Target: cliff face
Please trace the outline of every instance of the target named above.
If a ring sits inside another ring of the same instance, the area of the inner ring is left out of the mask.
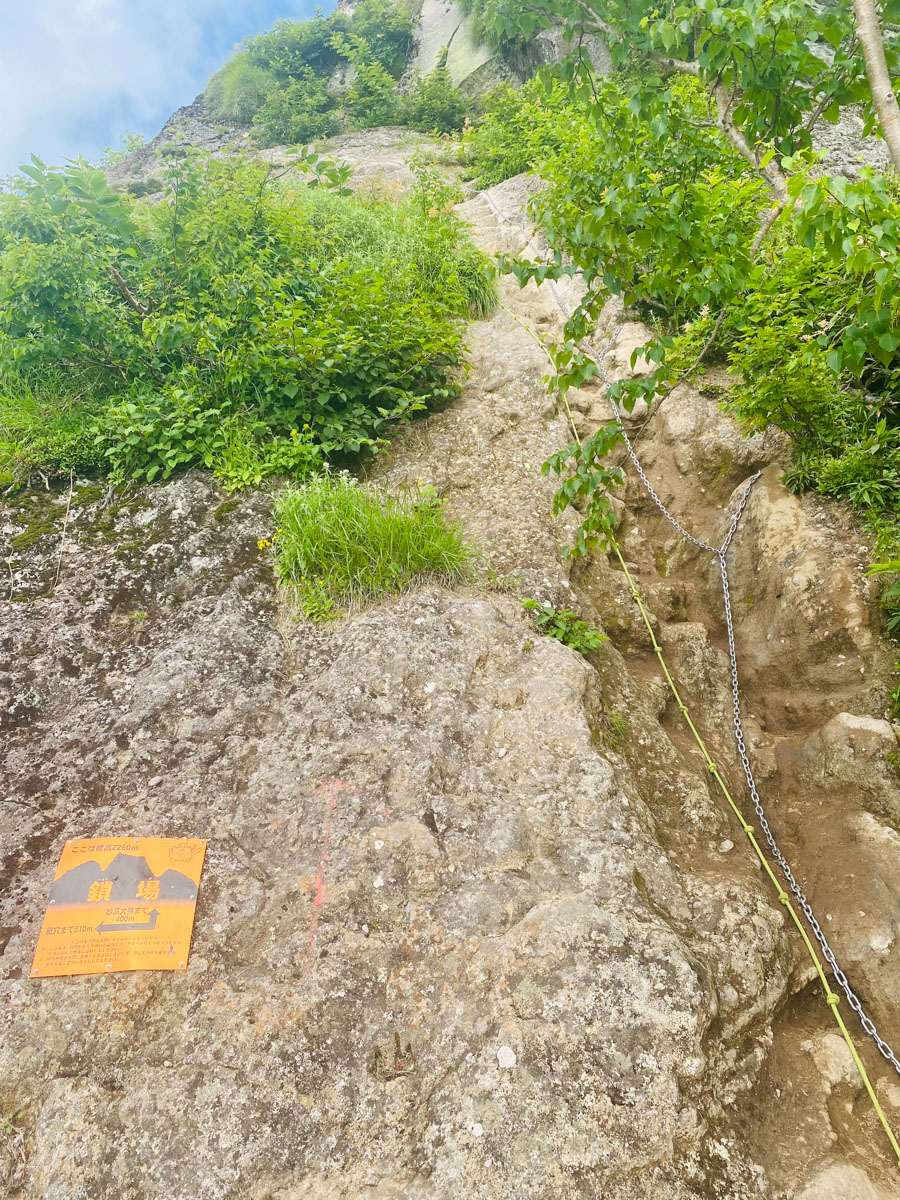
[[[568,51],[560,32],[552,30],[538,33],[524,50],[507,56],[497,53],[478,39],[473,21],[454,0],[422,0],[407,70],[401,82],[401,89],[409,83],[416,71],[426,74],[432,71],[447,50],[447,64],[455,84],[472,96],[480,96],[501,83],[520,84],[543,65],[561,61]],[[205,107],[202,93],[192,103],[177,110],[153,139],[143,148],[112,167],[108,173],[110,183],[140,193],[154,190],[161,156],[181,145],[197,146],[215,153],[247,148],[250,143],[249,128],[221,121]],[[593,38],[586,47],[599,70],[605,70],[609,62],[608,49]],[[352,13],[355,0],[340,0],[335,10]],[[343,83],[335,79],[334,86],[339,89]]]
[[[571,437],[542,380],[548,364],[536,339],[560,333],[561,309],[548,285],[520,290],[507,279],[497,315],[470,326],[471,372],[458,402],[410,428],[374,466],[383,487],[427,480],[482,547],[495,582],[457,590],[425,589],[326,626],[297,625],[280,606],[258,541],[270,528],[266,493],[229,500],[200,473],[117,497],[77,488],[66,527],[37,492],[9,500],[2,522],[13,548],[0,644],[3,693],[0,1099],[13,1120],[0,1142],[0,1180],[18,1200],[298,1200],[302,1198],[726,1200],[893,1196],[883,1145],[804,956],[669,698],[622,572],[601,555],[576,570],[560,553],[571,523],[555,516],[540,464]],[[734,546],[733,585],[751,751],[779,834],[852,977],[887,1035],[897,1038],[897,891],[900,869],[894,730],[881,716],[886,651],[876,632],[859,537],[836,509],[781,487],[778,437],[744,438],[703,393],[679,389],[643,431],[640,455],[673,512],[704,539],[720,539],[746,477],[763,469]],[[29,964],[60,845],[71,836],[151,834],[210,838],[188,972],[30,981]],[[683,694],[728,779],[740,795],[719,589],[708,560],[682,543],[629,475],[621,540]],[[523,212],[531,182],[518,178],[460,208],[485,250],[540,248]],[[611,637],[591,661],[536,633],[515,591],[576,609]],[[396,131],[371,131],[346,147],[360,174],[399,173],[411,148]],[[572,418],[583,435],[608,418],[601,391],[571,393]],[[621,375],[647,331],[631,322],[619,327],[611,362]],[[900,1112],[900,1087],[866,1054],[888,1113]]]

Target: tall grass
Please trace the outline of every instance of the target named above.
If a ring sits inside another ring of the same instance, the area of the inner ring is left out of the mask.
[[[433,496],[404,495],[399,497],[386,496],[372,485],[361,485],[345,474],[325,474],[303,485],[290,487],[278,496],[273,510],[278,532],[272,537],[276,571],[282,585],[294,592],[299,607],[309,619],[323,620],[426,581],[450,584],[470,576],[473,552],[464,542],[460,526],[444,521],[440,504]]]
[[[289,179],[278,186],[296,212],[301,213],[316,238],[317,250],[331,258],[343,255],[361,268],[389,278],[394,286],[411,298],[424,292],[440,299],[449,312],[484,319],[496,309],[499,297],[496,263],[474,247],[462,222],[451,213],[453,203],[462,199],[464,194],[424,171],[411,194],[389,201],[364,194],[348,199],[329,191],[299,187]]]
[[[65,474],[71,469],[84,469],[92,464],[100,466],[103,455],[95,444],[95,432],[89,407],[81,395],[75,394],[62,374],[50,371],[31,379],[0,380],[0,486],[6,486],[49,464],[56,473]]]

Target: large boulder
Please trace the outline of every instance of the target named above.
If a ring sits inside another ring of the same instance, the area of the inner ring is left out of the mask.
[[[708,1041],[719,1005],[709,972],[746,997],[766,982],[756,1020],[764,1022],[785,983],[782,920],[751,890],[701,901],[662,852],[646,805],[628,793],[593,742],[597,679],[585,660],[552,640],[534,638],[512,598],[428,589],[322,630],[278,621],[268,568],[255,543],[267,529],[265,499],[230,507],[207,479],[194,475],[135,496],[102,531],[102,500],[76,522],[58,587],[7,605],[3,667],[37,694],[33,710],[8,736],[2,771],[5,935],[0,1075],[4,1099],[25,1114],[25,1159],[6,1163],[8,1193],[41,1200],[329,1195],[516,1197],[523,1193],[593,1197],[600,1180],[610,1200],[699,1196],[707,1105],[745,1072],[741,1034],[732,1033],[733,1061]],[[28,969],[57,854],[68,837],[122,833],[209,837],[192,953],[186,973],[32,980]],[[29,550],[35,575],[54,567],[55,538]],[[740,961],[731,952],[736,924],[755,930]],[[736,1164],[733,1196],[745,1195]]]

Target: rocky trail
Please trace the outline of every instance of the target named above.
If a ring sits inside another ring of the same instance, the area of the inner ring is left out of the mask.
[[[560,332],[561,310],[551,289],[502,280],[502,308],[470,329],[470,371],[460,400],[403,431],[370,473],[386,489],[426,480],[483,550],[487,581],[454,592],[430,587],[323,627],[296,624],[279,606],[259,539],[270,529],[266,494],[229,500],[202,474],[116,496],[77,486],[62,539],[64,494],[12,496],[0,518],[13,555],[0,639],[4,754],[0,770],[0,1116],[0,1181],[20,1200],[277,1200],[382,1198],[496,1200],[887,1200],[899,1192],[889,1150],[799,943],[712,782],[665,686],[621,569],[602,555],[574,565],[561,554],[575,517],[556,518],[541,463],[572,436],[542,380],[549,367],[539,342]],[[700,537],[720,541],[747,476],[762,469],[733,547],[731,571],[747,730],[760,790],[779,838],[856,988],[885,1036],[896,1045],[900,856],[897,737],[884,715],[889,664],[859,535],[836,507],[783,489],[777,435],[742,438],[713,395],[682,388],[645,425],[638,453],[667,506]],[[66,837],[127,833],[210,838],[188,971],[31,981],[27,974],[56,859]],[[732,736],[728,662],[716,565],[680,539],[627,470],[620,541],[690,710],[739,798],[744,798]],[[533,239],[522,216],[529,183],[517,178],[460,207],[484,250],[520,249]],[[537,632],[520,605],[526,595],[576,610],[611,638],[590,661]],[[900,1124],[900,1079],[857,1037],[889,1119]],[[580,435],[609,419],[600,387],[569,396]],[[622,374],[644,330],[624,322],[609,361]],[[410,150],[379,134],[378,155],[392,166]]]

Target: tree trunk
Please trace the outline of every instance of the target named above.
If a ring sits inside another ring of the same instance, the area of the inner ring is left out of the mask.
[[[858,37],[863,50],[868,78],[876,113],[896,171],[900,174],[900,109],[887,68],[881,29],[874,0],[854,0],[854,7]]]

